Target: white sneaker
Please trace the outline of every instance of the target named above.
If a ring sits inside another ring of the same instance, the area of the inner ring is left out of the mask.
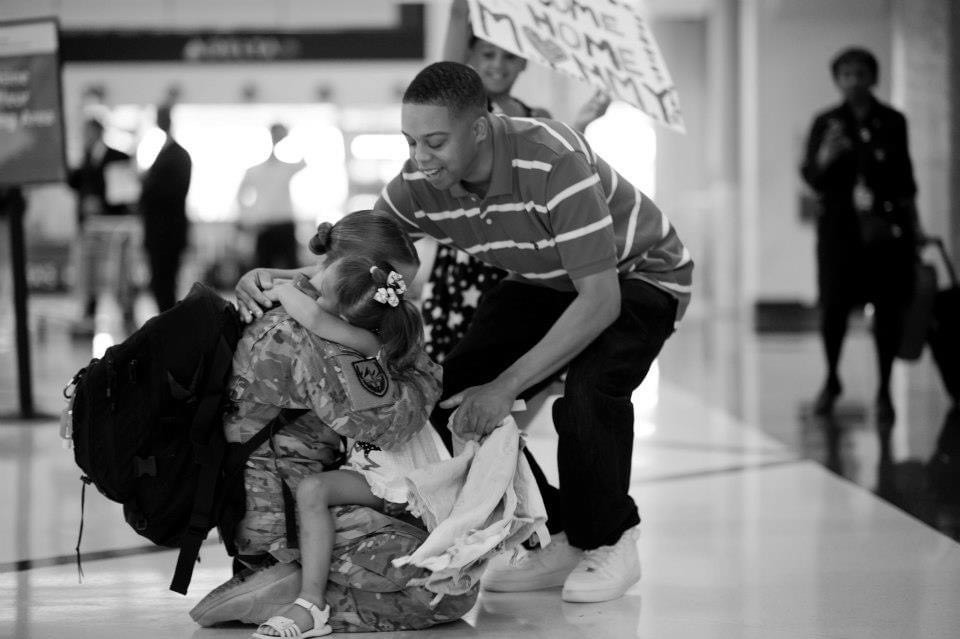
[[[641,569],[637,546],[637,529],[633,528],[624,532],[619,540],[613,545],[585,551],[583,558],[565,581],[561,596],[564,601],[580,603],[601,602],[619,598],[633,585],[638,582],[641,576]]]
[[[515,562],[511,562],[511,552],[503,553],[491,560],[481,582],[484,589],[496,592],[521,592],[537,590],[560,586],[582,558],[584,552],[569,544],[565,534],[561,532],[551,536],[551,542],[544,548],[530,551]]]

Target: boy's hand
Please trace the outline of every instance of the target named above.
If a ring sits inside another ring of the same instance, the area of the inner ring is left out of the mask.
[[[516,393],[494,381],[483,385],[468,388],[448,398],[439,404],[443,408],[458,408],[452,416],[451,430],[469,438],[479,439],[488,434],[501,425],[502,420],[508,415],[515,403]]]
[[[584,132],[587,126],[604,115],[609,107],[612,100],[610,96],[600,89],[583,105],[574,118],[573,123],[574,127],[577,131]]]
[[[271,274],[263,269],[254,269],[242,275],[235,288],[235,293],[237,298],[238,308],[242,320],[247,323],[263,315],[263,309],[272,308],[274,301],[267,297],[264,292],[273,288],[273,279]]]
[[[281,302],[281,297],[280,299],[281,291],[284,286],[292,286],[289,284],[283,284],[281,285],[277,285],[263,291],[262,290],[262,294],[269,300],[274,303]]]

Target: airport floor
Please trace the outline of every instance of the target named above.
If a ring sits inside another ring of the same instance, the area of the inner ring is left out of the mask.
[[[558,589],[520,594],[482,593],[475,608],[460,621],[421,632],[380,633],[380,637],[492,637],[725,639],[746,638],[954,638],[960,634],[960,498],[932,484],[926,468],[949,405],[928,356],[917,363],[897,365],[893,384],[897,419],[892,429],[877,428],[871,410],[874,380],[872,346],[862,326],[853,328],[842,360],[845,394],[832,421],[815,418],[808,407],[823,374],[818,341],[813,333],[754,333],[750,320],[697,306],[666,346],[655,370],[635,396],[637,414],[631,490],[643,517],[639,547],[643,565],[643,579],[620,600],[599,604],[563,604]],[[79,583],[74,554],[80,520],[80,472],[58,438],[59,393],[71,374],[91,357],[91,341],[71,339],[68,329],[77,305],[66,295],[37,295],[30,298],[31,356],[36,410],[49,416],[26,421],[18,416],[16,352],[8,288],[0,315],[0,638],[228,638],[249,636],[252,626],[199,628],[186,613],[206,593],[230,576],[229,562],[216,544],[207,543],[187,597],[166,590],[175,560],[174,551],[155,551],[124,524],[118,506],[87,490],[82,546],[84,579]],[[541,412],[530,428],[528,441],[549,474],[555,474],[551,428]],[[120,336],[116,315],[105,304],[96,346]],[[138,301],[140,320],[150,311],[148,301]]]

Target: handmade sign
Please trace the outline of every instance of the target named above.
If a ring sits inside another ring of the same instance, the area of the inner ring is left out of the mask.
[[[612,98],[630,103],[657,121],[682,132],[684,128],[676,90],[651,30],[640,0],[469,0],[472,27],[475,35],[513,53],[588,82],[609,94]]]

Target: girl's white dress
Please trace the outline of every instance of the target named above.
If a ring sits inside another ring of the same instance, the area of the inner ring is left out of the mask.
[[[436,431],[427,421],[422,428],[407,442],[391,450],[385,450],[361,441],[354,441],[346,462],[341,469],[357,472],[364,476],[374,495],[387,501],[402,504],[408,501],[408,487],[406,478],[412,471],[437,462],[450,459],[450,455]]]

